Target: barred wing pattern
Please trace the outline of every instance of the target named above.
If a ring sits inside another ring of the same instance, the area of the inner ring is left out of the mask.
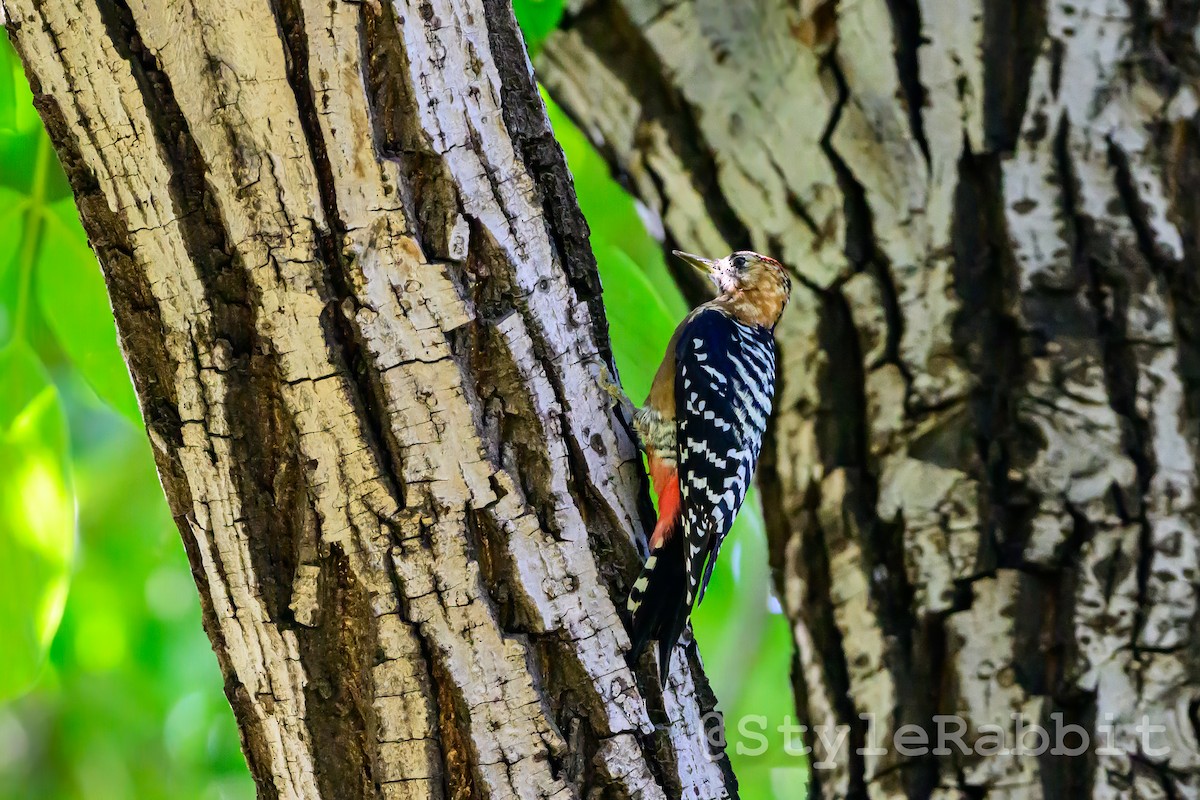
[[[702,599],[722,542],[729,531],[746,494],[755,469],[771,407],[775,382],[775,345],[771,329],[744,325],[715,309],[706,309],[691,320],[681,333],[676,350],[677,375],[675,385],[678,469],[682,499],[682,529],[686,551],[686,608]]]

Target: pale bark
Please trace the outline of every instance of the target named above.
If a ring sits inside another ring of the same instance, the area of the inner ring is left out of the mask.
[[[639,563],[634,542],[646,517],[644,481],[628,429],[597,384],[609,351],[597,276],[562,155],[550,132],[510,8],[498,0],[332,3],[316,0],[72,0],[1,0],[10,35],[24,61],[41,111],[76,193],[82,218],[101,263],[167,496],[182,532],[253,775],[262,797],[518,798],[727,796],[733,789],[726,761],[704,741],[702,715],[712,702],[693,649],[660,695],[649,669],[636,676],[626,664],[627,635],[615,609]]]
[[[795,679],[802,722],[850,725],[850,743],[887,741],[902,724],[933,730],[933,714],[961,714],[975,735],[985,723],[1010,727],[1014,711],[1037,721],[1057,712],[1092,731],[1105,721],[1116,726],[1114,753],[1076,757],[858,756],[851,747],[816,754],[838,766],[814,773],[816,797],[891,798],[1200,797],[1200,748],[1197,739],[1200,662],[1191,640],[1197,624],[1197,420],[1200,415],[1197,150],[1197,3],[1148,0],[822,0],[730,2],[723,0],[576,0],[537,65],[546,84],[661,222],[669,245],[713,255],[748,246],[791,264],[802,283],[779,330],[782,384],[772,442],[760,474],[782,599],[794,629],[799,664]],[[1166,757],[1147,754],[1130,726],[1144,715],[1165,727]]]

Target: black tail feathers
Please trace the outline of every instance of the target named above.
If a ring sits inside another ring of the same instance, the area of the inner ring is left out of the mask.
[[[630,593],[627,607],[631,617],[631,633],[632,645],[629,655],[631,662],[638,658],[648,641],[652,639],[659,641],[659,657],[660,679],[664,686],[670,669],[671,655],[687,621],[690,611],[686,598],[686,584],[684,544],[681,532],[676,530],[660,548],[651,553]]]

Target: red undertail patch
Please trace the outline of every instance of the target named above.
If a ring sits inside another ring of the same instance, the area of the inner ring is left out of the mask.
[[[656,550],[662,546],[672,533],[680,516],[681,501],[678,475],[675,468],[650,454],[649,459],[650,474],[658,503],[658,520],[650,541],[651,551]]]

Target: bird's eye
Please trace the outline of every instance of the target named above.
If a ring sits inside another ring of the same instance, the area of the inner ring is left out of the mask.
[[[738,256],[733,259],[733,265],[736,269],[740,270],[745,268],[746,264],[746,258],[743,256]]]

